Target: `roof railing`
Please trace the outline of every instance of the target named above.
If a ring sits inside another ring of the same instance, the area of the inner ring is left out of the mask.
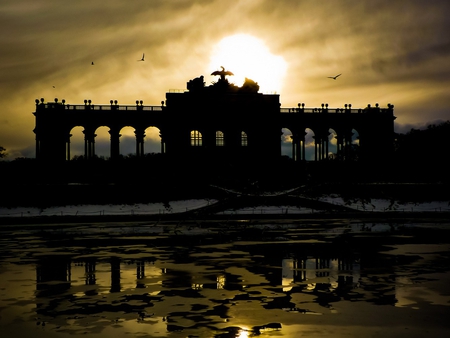
[[[93,104],[91,100],[84,100],[84,104],[74,104],[76,105],[67,104],[64,99],[60,103],[56,97],[54,102],[44,102],[44,98],[40,100],[36,99],[35,102],[38,109],[53,109],[76,110],[85,110],[108,111],[148,111],[157,111],[159,112],[163,110],[163,105],[159,106],[147,106],[143,105],[143,101],[136,101],[136,105],[119,105],[117,100],[111,100],[109,105],[105,104],[101,105],[97,105]]]
[[[280,113],[338,113],[336,114],[343,113],[353,113],[351,114],[360,113],[375,113],[392,112],[394,105],[388,104],[386,108],[380,108],[377,102],[374,107],[369,104],[364,108],[357,108],[359,109],[352,108],[352,104],[345,104],[344,107],[338,108],[329,108],[327,104],[322,104],[321,107],[313,108],[305,107],[305,103],[299,103],[298,107],[286,108],[280,108]]]

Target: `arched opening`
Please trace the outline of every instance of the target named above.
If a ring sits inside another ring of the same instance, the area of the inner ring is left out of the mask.
[[[145,144],[145,154],[157,154],[162,152],[161,138],[160,129],[156,127],[148,127],[145,131],[145,136],[144,140]]]
[[[97,128],[95,132],[96,135],[95,140],[95,155],[100,158],[105,159],[109,158],[111,154],[110,147],[110,140],[109,127],[104,126],[100,126],[102,127]]]
[[[121,137],[120,135],[120,140],[119,151],[121,156],[128,157],[135,156],[136,150],[136,142],[135,129],[132,127],[126,126],[128,127],[123,127],[120,131]]]
[[[221,131],[216,131],[216,146],[221,147],[223,147],[225,145],[224,142],[224,133]]]
[[[337,141],[337,133],[334,129],[330,128],[329,130],[328,141],[328,159],[337,159],[337,148],[338,150]]]
[[[79,126],[75,126],[70,132],[70,139],[68,144],[66,148],[66,159],[71,160],[81,159],[84,158],[84,127]]]
[[[281,143],[281,155],[284,156],[288,156],[289,158],[293,158],[293,145],[292,132],[287,128],[282,128]]]
[[[190,133],[190,142],[191,146],[202,146],[202,134],[197,130],[192,130]]]
[[[314,139],[315,134],[312,129],[306,127],[305,132],[305,160],[308,161],[314,161],[315,159],[315,137]]]
[[[358,146],[359,146],[359,132],[357,130],[353,129],[352,130],[352,144],[354,144]]]
[[[358,160],[360,155],[360,151],[359,134],[357,130],[353,129],[352,128],[351,146],[348,154],[349,160]]]

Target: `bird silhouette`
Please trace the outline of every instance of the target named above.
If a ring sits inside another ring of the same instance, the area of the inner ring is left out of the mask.
[[[339,76],[343,74],[339,74],[337,75],[333,77],[334,76],[330,76],[327,78],[331,78],[335,80],[336,80],[338,76],[339,78]]]
[[[91,65],[94,65],[94,62],[92,60]]]
[[[144,56],[145,58],[145,54],[143,52],[143,55],[141,59],[139,60],[136,61],[145,61]]]

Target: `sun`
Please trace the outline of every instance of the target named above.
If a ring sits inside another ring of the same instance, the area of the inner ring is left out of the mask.
[[[210,73],[216,70],[220,70],[221,66],[230,71],[235,75],[228,77],[228,81],[238,86],[242,86],[246,77],[251,79],[259,84],[261,93],[278,93],[281,91],[284,77],[287,69],[287,62],[280,56],[273,55],[263,41],[250,35],[244,34],[238,34],[223,38],[214,48],[211,55],[209,67]],[[216,78],[211,81],[216,81]]]

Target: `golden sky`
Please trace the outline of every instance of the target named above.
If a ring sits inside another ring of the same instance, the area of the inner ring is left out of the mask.
[[[266,88],[279,93],[282,107],[295,107],[300,101],[308,107],[317,107],[326,102],[331,107],[343,107],[346,102],[357,108],[378,103],[383,107],[390,103],[395,105],[396,130],[401,132],[433,122],[450,119],[450,1],[446,0],[202,0],[195,1],[181,0],[80,0],[74,1],[52,0],[2,0],[0,4],[0,146],[6,147],[10,159],[20,156],[34,157],[34,99],[43,97],[47,102],[58,98],[72,104],[82,104],[85,99],[91,99],[94,104],[108,104],[111,99],[118,100],[119,104],[134,104],[136,100],[143,100],[145,105],[159,105],[169,89],[185,89],[187,80],[204,75],[207,86],[216,79],[209,74],[222,66],[233,72],[233,68],[225,64],[214,65],[214,56],[222,39],[238,34],[244,34],[261,42],[267,57],[254,62],[261,68],[261,77],[252,69],[250,79],[262,84],[264,76],[273,70],[272,61],[285,64],[285,72],[276,88]],[[242,59],[248,58],[248,49],[242,48]],[[327,78],[342,73],[337,80]],[[145,62],[138,61],[144,52]]]

